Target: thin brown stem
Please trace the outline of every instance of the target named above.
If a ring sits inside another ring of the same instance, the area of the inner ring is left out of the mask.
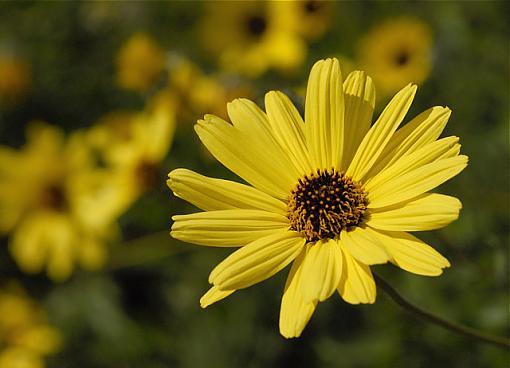
[[[510,348],[510,339],[503,337],[491,335],[478,330],[443,318],[426,311],[412,304],[403,297],[390,285],[383,279],[374,272],[374,276],[377,286],[382,290],[397,304],[407,311],[429,322],[433,323],[451,331],[466,336],[500,347],[506,348]]]

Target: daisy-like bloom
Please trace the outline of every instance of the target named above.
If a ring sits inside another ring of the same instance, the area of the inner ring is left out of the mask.
[[[315,0],[293,0],[289,1],[278,1],[274,2],[274,6],[279,8],[280,16],[291,24],[293,23],[297,32],[308,39],[316,39],[320,37],[326,32],[330,25],[335,12],[335,3],[331,1]]]
[[[165,54],[163,49],[146,33],[139,32],[132,35],[119,50],[116,60],[117,68],[117,81],[120,87],[127,89],[141,92],[145,91],[155,84],[165,69]]]
[[[91,212],[92,204],[99,200],[106,201],[110,194],[102,188],[109,175],[95,165],[82,133],[78,131],[66,140],[60,129],[41,123],[33,123],[27,131],[27,143],[19,150],[8,147],[0,147],[0,234],[10,234],[9,247],[16,262],[24,272],[37,273],[46,268],[49,277],[56,281],[61,281],[69,277],[76,263],[88,269],[97,269],[102,265],[106,256],[105,243],[113,233],[113,219],[99,207]]]
[[[208,114],[195,127],[202,142],[216,158],[250,185],[206,177],[185,169],[176,169],[169,174],[168,184],[175,194],[206,212],[174,216],[171,235],[179,240],[207,246],[240,247],[211,272],[209,282],[214,286],[201,298],[201,305],[205,307],[233,293],[270,277],[292,263],[285,287],[280,311],[280,333],[287,338],[299,336],[313,313],[318,302],[326,300],[336,291],[346,301],[353,304],[375,302],[376,288],[369,266],[390,262],[409,272],[430,276],[440,275],[449,262],[435,250],[407,232],[441,228],[457,218],[462,204],[457,198],[428,192],[459,173],[467,164],[467,156],[459,155],[460,147],[457,136],[438,139],[450,115],[448,107],[434,107],[422,113],[399,129],[415,95],[416,85],[408,85],[394,96],[375,123],[371,126],[376,91],[371,79],[362,71],[351,72],[343,83],[338,60],[328,59],[317,62],[311,70],[307,89],[304,120],[289,99],[282,93],[274,91],[265,94],[265,112],[248,100],[235,100],[227,107],[232,124]]]
[[[175,117],[173,95],[165,93],[161,93],[154,96],[143,112],[119,112],[110,114],[99,121],[97,125],[88,132],[87,140],[92,147],[97,150],[108,167],[114,172],[109,183],[111,196],[106,209],[104,201],[97,201],[93,203],[102,211],[108,210],[112,217],[119,216],[146,191],[153,188],[159,181],[159,174],[160,164],[166,156],[171,146],[175,129]]]
[[[204,16],[199,28],[204,47],[210,52],[218,55],[219,64],[226,70],[242,73],[250,77],[256,77],[272,67],[284,72],[292,71],[304,61],[307,52],[306,46],[295,26],[296,22],[287,18],[293,14],[283,17],[277,2],[247,1],[245,2],[211,2],[205,5]]]
[[[18,284],[12,283],[0,288],[0,368],[12,368],[16,367],[31,368],[44,368],[44,357],[56,353],[61,345],[61,338],[59,332],[48,324],[46,314],[44,310],[32,300],[26,294]]]
[[[378,92],[384,96],[390,96],[409,83],[421,83],[429,76],[432,65],[432,51],[433,41],[432,32],[429,26],[418,19],[407,17],[388,20],[373,28],[368,34],[364,36],[359,45],[359,63],[373,78],[378,88]]]

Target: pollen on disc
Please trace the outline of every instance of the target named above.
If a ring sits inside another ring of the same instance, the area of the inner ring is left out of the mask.
[[[342,230],[359,225],[363,221],[367,206],[366,194],[360,184],[336,170],[319,170],[300,179],[298,183],[289,196],[288,209],[287,215],[290,221],[292,230],[299,232],[309,241],[315,241],[326,238],[334,238],[340,234]]]

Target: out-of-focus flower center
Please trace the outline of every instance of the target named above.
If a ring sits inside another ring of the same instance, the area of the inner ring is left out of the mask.
[[[309,241],[315,241],[326,238],[336,238],[343,229],[359,225],[364,219],[364,215],[368,204],[365,191],[361,187],[361,185],[343,174],[332,169],[330,170],[318,170],[310,175],[304,176],[298,183],[289,196],[288,207],[288,216],[291,225],[290,229],[300,233]]]
[[[408,52],[406,51],[401,51],[396,54],[394,59],[395,63],[399,66],[403,66],[409,62],[410,56]]]
[[[310,1],[305,1],[304,6],[305,12],[310,13],[314,13],[318,11],[321,6],[321,4],[316,0],[308,0]]]
[[[50,184],[43,190],[40,201],[42,206],[54,210],[62,210],[66,208],[68,203],[66,196],[65,189],[62,185],[58,184]]]
[[[145,161],[141,161],[135,170],[135,176],[139,183],[139,184],[143,190],[147,190],[156,187],[158,183],[159,177],[159,173],[157,165],[151,162]]]
[[[251,15],[253,16],[249,16],[246,20],[246,28],[250,36],[258,37],[262,35],[265,31],[267,27],[267,23],[265,18],[263,16],[259,15]]]

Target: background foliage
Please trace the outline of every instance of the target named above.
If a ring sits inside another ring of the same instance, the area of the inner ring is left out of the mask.
[[[320,306],[300,339],[286,341],[278,333],[278,311],[284,281],[282,273],[264,283],[238,293],[202,311],[197,300],[207,289],[207,273],[230,251],[222,249],[200,248],[172,240],[167,234],[172,214],[191,213],[193,207],[174,197],[165,184],[165,173],[176,167],[186,167],[211,176],[233,178],[232,174],[205,155],[191,127],[207,110],[179,117],[176,135],[156,189],[145,194],[120,219],[124,243],[112,246],[108,265],[100,272],[77,271],[67,282],[54,284],[43,275],[27,275],[20,272],[4,246],[0,250],[1,279],[17,278],[32,296],[45,306],[51,323],[62,332],[64,344],[60,353],[47,359],[47,367],[255,367],[270,366],[293,367],[415,367],[422,366],[475,367],[502,366],[509,362],[508,352],[459,336],[422,322],[402,311],[381,292],[374,306],[351,306],[334,297]],[[309,42],[309,55],[295,74],[281,74],[273,70],[249,81],[253,96],[261,106],[264,93],[272,88],[291,92],[304,85],[310,66],[319,58],[344,55],[355,63],[358,41],[373,27],[389,18],[405,15],[419,18],[431,27],[433,35],[433,64],[429,78],[421,84],[409,117],[433,105],[448,105],[453,111],[445,135],[458,135],[471,163],[465,171],[439,190],[459,197],[464,205],[460,219],[445,229],[418,235],[441,251],[453,264],[439,279],[412,275],[387,264],[374,269],[418,305],[449,318],[500,335],[509,335],[509,142],[509,4],[503,1],[443,2],[396,2],[336,2],[331,26],[321,38]],[[1,2],[0,7],[0,49],[14,50],[31,66],[31,90],[21,102],[3,106],[0,112],[0,144],[18,147],[23,143],[26,124],[35,119],[58,125],[68,132],[90,126],[102,116],[113,110],[142,109],[151,92],[137,93],[117,87],[115,76],[115,58],[120,47],[133,32],[147,31],[166,51],[186,56],[209,74],[218,68],[209,53],[201,47],[196,31],[205,3],[185,2],[118,3],[88,2]],[[378,112],[385,103],[384,98],[378,101]]]

